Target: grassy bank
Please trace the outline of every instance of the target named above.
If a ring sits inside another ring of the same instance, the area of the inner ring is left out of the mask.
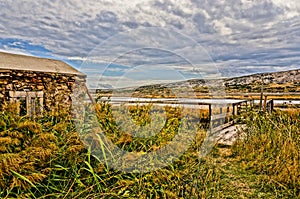
[[[145,173],[128,173],[117,171],[107,166],[83,146],[72,119],[67,112],[59,111],[44,113],[43,117],[34,119],[17,116],[15,104],[7,104],[1,113],[0,120],[0,198],[295,198],[300,197],[299,189],[300,185],[299,177],[300,126],[299,128],[300,114],[298,110],[291,113],[277,112],[272,115],[263,115],[252,112],[245,120],[248,126],[244,139],[239,140],[233,147],[221,146],[216,146],[210,154],[204,158],[199,159],[198,151],[202,143],[204,134],[200,129],[191,145],[183,155],[169,166]],[[120,147],[130,151],[140,151],[144,153],[155,150],[161,145],[167,144],[176,134],[181,115],[174,109],[168,110],[166,124],[160,134],[150,139],[135,138],[118,130],[110,109],[105,105],[98,105],[97,110],[99,115],[98,119],[109,138]],[[135,121],[141,125],[150,120],[147,112],[131,107],[130,114]]]

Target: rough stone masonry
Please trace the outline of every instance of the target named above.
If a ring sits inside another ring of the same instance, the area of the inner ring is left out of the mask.
[[[1,105],[5,101],[12,101],[12,98],[26,98],[29,93],[31,97],[36,93],[43,94],[35,97],[42,97],[42,105],[45,110],[51,110],[52,107],[62,105],[71,105],[71,96],[75,87],[75,83],[84,86],[85,84],[86,75],[85,75],[69,65],[61,61],[50,59],[4,53],[0,52],[0,101]],[[26,103],[31,103],[31,101],[27,99]]]

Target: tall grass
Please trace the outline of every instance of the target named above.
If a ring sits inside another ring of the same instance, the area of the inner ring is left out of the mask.
[[[0,120],[0,198],[117,198],[233,198],[240,197],[237,189],[224,190],[228,181],[241,178],[245,174],[230,172],[230,176],[226,176],[223,159],[215,160],[215,154],[199,159],[199,149],[203,141],[204,132],[199,130],[191,145],[183,155],[168,166],[146,173],[127,173],[114,170],[97,157],[92,154],[90,149],[84,147],[77,132],[72,118],[67,110],[61,109],[45,113],[42,117],[32,119],[18,116],[16,104],[6,104],[1,111]],[[261,115],[253,112],[248,118],[248,130],[244,139],[237,142],[233,149],[235,155],[229,160],[239,167],[245,168],[252,173],[269,176],[268,183],[279,189],[289,190],[289,196],[299,196],[299,121],[300,117],[298,113],[290,114],[278,112],[273,115]],[[147,152],[155,150],[160,146],[168,143],[176,133],[183,114],[180,109],[167,108],[166,121],[161,131],[157,135],[143,138],[133,136],[118,129],[115,119],[112,115],[112,108],[107,104],[98,104],[96,108],[100,125],[110,139],[121,148],[130,151],[140,151]],[[129,115],[141,126],[149,123],[151,119],[148,114],[149,107],[129,107]]]
[[[256,173],[268,176],[268,181],[265,183],[270,183],[279,187],[282,189],[287,189],[294,190],[296,195],[300,196],[300,116],[300,111],[293,111],[293,113],[278,111],[270,115],[261,114],[261,113],[252,112],[247,119],[248,128],[245,136],[243,140],[238,141],[234,147],[234,150],[241,162],[243,162],[244,168],[248,169]]]
[[[43,183],[55,168],[55,162],[62,162],[66,161],[71,162],[76,162],[78,158],[78,155],[84,148],[79,140],[75,130],[69,117],[67,111],[53,112],[45,113],[43,117],[33,119],[25,116],[21,117],[18,113],[18,104],[12,103],[8,103],[3,106],[0,115],[0,141],[1,145],[0,150],[0,195],[9,196],[14,194],[19,195],[24,192],[28,192],[33,194],[33,190],[37,192],[37,194],[41,193],[37,188],[39,183]]]
[[[45,112],[43,116],[35,119],[17,116],[17,104],[8,104],[3,107],[0,118],[1,126],[1,141],[0,168],[0,194],[1,198],[17,197],[22,198],[120,198],[128,197],[135,198],[178,198],[207,196],[215,194],[218,186],[218,174],[213,166],[201,163],[198,159],[197,146],[201,144],[203,134],[199,133],[197,138],[186,154],[169,166],[152,172],[140,174],[118,172],[110,168],[90,152],[81,142],[71,117],[65,110]],[[167,121],[162,132],[157,136],[145,139],[139,138],[124,139],[124,132],[119,131],[107,105],[98,105],[97,109],[99,116],[99,121],[107,136],[110,136],[111,140],[128,151],[147,151],[155,150],[155,146],[166,144],[176,132],[180,121],[180,111],[175,109],[169,109],[167,113]],[[134,119],[143,118],[147,121],[148,115],[139,109],[147,109],[147,107],[131,107],[129,112]]]

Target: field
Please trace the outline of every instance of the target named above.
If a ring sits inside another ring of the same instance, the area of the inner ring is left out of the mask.
[[[263,114],[252,111],[242,117],[241,121],[247,124],[247,129],[241,133],[241,138],[232,146],[216,145],[208,155],[202,158],[199,157],[199,150],[206,135],[205,126],[201,123],[197,123],[197,130],[191,144],[184,153],[167,166],[147,172],[122,172],[110,167],[108,159],[103,160],[94,155],[90,148],[85,147],[80,135],[85,132],[77,132],[76,123],[67,110],[57,110],[50,112],[44,112],[42,117],[32,118],[18,116],[16,104],[5,104],[0,116],[0,198],[123,198],[300,198],[300,113],[299,109],[284,111],[277,110],[272,114]],[[136,137],[125,131],[118,128],[110,105],[105,103],[96,104],[97,120],[107,137],[115,144],[124,150],[138,152],[142,155],[156,150],[166,145],[178,134],[180,124],[183,122],[182,111],[175,108],[166,108],[165,124],[157,135]],[[133,106],[128,108],[128,113],[137,124],[142,126],[150,122],[149,107],[145,106]],[[102,146],[102,141],[99,137],[93,144]],[[193,119],[198,114],[189,116]]]

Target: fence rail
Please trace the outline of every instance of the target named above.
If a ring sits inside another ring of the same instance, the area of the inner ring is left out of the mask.
[[[222,99],[200,99],[178,98],[142,98],[120,97],[102,97],[97,101],[106,101],[115,104],[145,104],[149,103],[156,104],[160,104],[165,106],[172,105],[201,105],[208,106],[209,114],[208,119],[209,117],[209,130],[212,132],[216,132],[235,124],[240,116],[241,115],[249,110],[254,108],[254,99],[248,100],[244,100]],[[264,111],[271,113],[274,107],[274,100],[268,100],[268,102],[266,97],[264,103]]]

